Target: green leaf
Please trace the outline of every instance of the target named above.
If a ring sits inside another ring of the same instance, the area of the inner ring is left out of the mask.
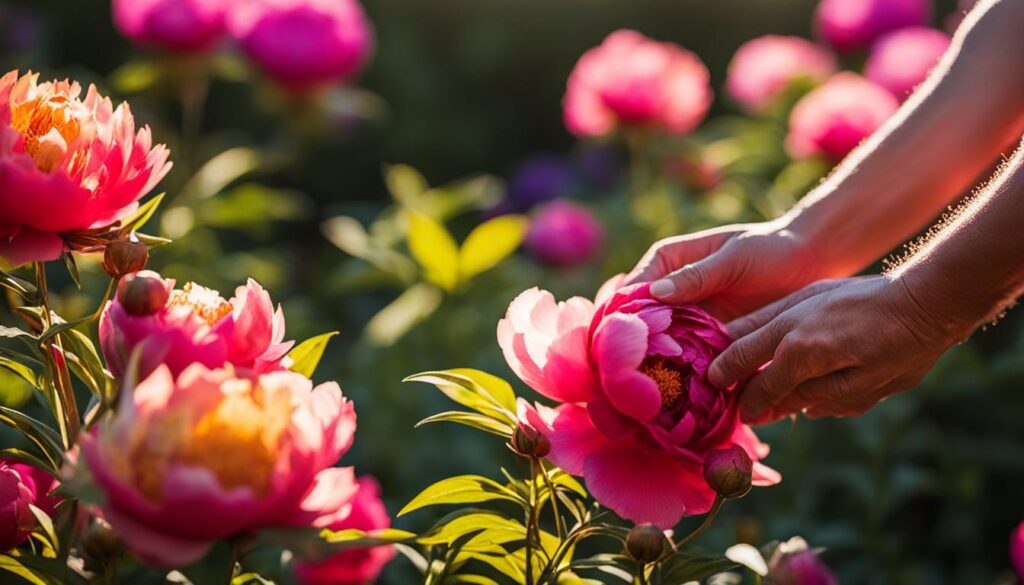
[[[388,529],[376,530],[368,532],[356,529],[350,529],[336,531],[324,528],[320,533],[320,537],[330,544],[350,544],[354,547],[368,547],[405,542],[417,537],[415,533],[397,529],[390,528]]]
[[[658,582],[662,585],[680,585],[693,581],[700,581],[712,575],[736,568],[738,565],[730,559],[721,557],[702,557],[681,553],[676,553],[660,565],[658,569],[659,578]]]
[[[54,467],[59,467],[63,457],[64,450],[61,438],[55,431],[42,422],[16,410],[0,406],[0,423],[5,424],[20,432],[37,445]]]
[[[457,411],[450,411],[433,415],[422,420],[415,424],[417,428],[425,424],[437,422],[452,422],[468,426],[508,439],[512,436],[514,428],[508,424],[498,421],[493,418],[480,414]]]
[[[524,238],[529,221],[522,215],[504,215],[489,220],[479,225],[468,235],[459,252],[459,280],[464,282],[481,273],[492,268],[518,248]]]
[[[130,94],[144,91],[152,87],[160,78],[160,69],[153,61],[138,61],[123,64],[113,71],[110,77],[111,84],[120,94]]]
[[[408,377],[403,381],[422,382],[434,385],[453,401],[499,420],[505,421],[512,425],[519,424],[516,415],[516,397],[510,384],[501,378],[479,370],[464,368],[457,368],[448,370],[425,372]]]
[[[295,372],[302,374],[304,377],[311,378],[323,355],[327,345],[330,339],[338,334],[337,330],[329,333],[322,334],[306,340],[291,350],[288,355],[293,361],[290,369]]]
[[[33,367],[23,362],[28,362],[37,366],[41,370],[44,366],[39,362],[25,356],[18,356],[19,360],[8,356],[4,351],[0,349],[0,367],[16,375],[24,381],[33,386],[39,387],[39,374]]]
[[[396,202],[409,209],[423,211],[423,205],[420,198],[429,188],[427,181],[420,172],[410,166],[402,164],[394,164],[385,169],[385,181],[389,191]]]
[[[35,585],[62,585],[64,581],[44,570],[42,566],[50,567],[56,564],[56,559],[45,559],[37,557],[23,556],[16,557],[9,553],[0,555],[0,571],[7,571],[22,578],[25,582]],[[8,582],[4,579],[0,579],[3,582]]]
[[[60,550],[60,544],[55,531],[52,519],[43,510],[30,503],[29,508],[36,520],[42,533],[45,537],[50,547],[55,550]]]
[[[465,548],[477,547],[493,550],[492,546],[522,541],[526,536],[526,528],[518,521],[506,518],[494,512],[486,511],[477,511],[472,513],[460,515],[442,525],[437,526],[429,533],[419,538],[418,543],[429,545],[450,544],[462,537],[471,534],[476,534],[464,544]]]
[[[38,291],[35,285],[24,279],[2,270],[0,270],[0,286],[8,289],[27,300],[34,299]]]
[[[26,338],[34,341],[35,337],[31,334],[19,328],[13,327],[9,327],[0,325],[0,337],[5,338],[13,339]]]
[[[148,222],[154,214],[166,194],[162,193],[155,196],[144,203],[133,213],[127,217],[121,220],[120,225],[119,232],[126,235],[136,231]]]
[[[524,500],[514,493],[496,482],[485,477],[476,475],[464,475],[444,479],[428,487],[409,502],[397,515],[401,516],[425,507],[444,504],[465,504],[496,500],[505,500],[525,504]]]
[[[413,256],[424,270],[425,278],[448,292],[454,291],[459,282],[459,250],[455,241],[445,227],[429,216],[410,210],[407,215],[409,224],[408,245]]]
[[[768,570],[766,561],[760,550],[749,544],[741,543],[728,548],[725,552],[725,557],[730,560],[749,569],[762,577],[766,575]]]
[[[208,161],[199,169],[179,192],[178,201],[196,201],[210,198],[218,194],[240,178],[261,168],[265,169],[277,163],[269,157],[251,147],[240,146],[222,152]]]
[[[61,259],[73,281],[77,289],[81,290],[81,284],[80,277],[76,261],[74,255],[71,253],[66,251],[61,253]]]
[[[414,326],[432,314],[440,305],[443,299],[443,295],[437,287],[424,283],[419,283],[407,289],[397,298],[371,318],[366,327],[366,333],[371,343],[378,346],[385,347],[392,345],[408,332]]]

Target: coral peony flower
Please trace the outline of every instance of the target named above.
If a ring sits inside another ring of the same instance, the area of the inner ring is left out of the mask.
[[[317,563],[297,562],[295,568],[296,578],[304,585],[366,585],[374,582],[384,567],[394,556],[394,549],[390,546],[375,547],[349,550]],[[380,485],[371,477],[365,476],[359,478],[357,491],[351,503],[351,514],[327,527],[333,530],[356,529],[366,531],[379,530],[389,528],[391,524],[390,518],[380,496]]]
[[[905,100],[918,85],[924,81],[930,71],[938,62],[949,46],[951,41],[948,35],[938,30],[927,27],[913,27],[899,30],[882,37],[873,47],[865,68],[865,76],[870,80],[887,89],[901,101]]]
[[[564,200],[559,200],[546,204],[538,209],[533,217],[525,239],[525,246],[533,256],[546,263],[563,266],[572,266],[592,260],[603,247],[605,237],[603,226],[586,208]]]
[[[225,31],[225,16],[228,0],[113,0],[113,17],[116,28],[127,38],[137,44],[173,52],[193,52],[211,49],[223,38]]]
[[[898,101],[885,89],[858,75],[847,72],[840,72],[820,87],[803,97],[795,106],[790,116],[787,148],[794,157],[805,158],[821,154],[838,162],[882,125],[899,107]]]
[[[620,126],[655,128],[673,134],[682,134],[693,130],[705,116],[713,99],[708,70],[696,55],[674,44],[654,41],[632,30],[619,30],[608,36],[600,46],[589,50],[580,58],[568,80],[563,106],[566,126],[572,133],[582,136],[598,136],[606,134]]]
[[[355,0],[239,0],[229,15],[229,31],[238,39],[244,52],[271,77],[292,91],[303,91],[324,84],[352,79],[369,58],[373,49],[373,33],[362,9]]]
[[[67,246],[65,239],[71,232],[108,226],[135,210],[139,199],[156,185],[170,169],[167,149],[162,145],[152,146],[148,126],[135,133],[134,120],[126,103],[116,108],[91,85],[84,100],[79,99],[81,89],[77,82],[59,81],[37,84],[38,75],[29,73],[19,78],[17,70],[0,77],[0,258],[15,264],[56,259]]]
[[[809,549],[805,540],[800,537],[795,537],[778,546],[768,564],[768,574],[765,582],[775,585],[839,585],[838,580],[819,557],[816,551]]]
[[[0,553],[9,550],[25,542],[36,524],[36,520],[28,506],[34,502],[35,496],[34,491],[20,471],[6,462],[0,461]]]
[[[1011,535],[1010,554],[1011,561],[1019,579],[1024,580],[1024,523],[1021,523]]]
[[[924,25],[931,19],[931,0],[822,0],[815,11],[814,24],[817,36],[838,51],[847,52],[865,49],[885,33],[905,27]]]
[[[351,468],[331,468],[351,445],[356,422],[355,411],[334,382],[313,387],[308,378],[293,372],[275,372],[252,378],[238,378],[231,367],[215,370],[194,363],[175,380],[164,365],[132,389],[125,390],[117,415],[81,439],[82,457],[95,481],[105,494],[104,516],[132,550],[144,560],[160,566],[183,566],[203,556],[212,543],[243,531],[276,526],[326,526],[346,515],[357,485]]]
[[[805,78],[818,82],[823,81],[836,72],[837,66],[834,56],[825,48],[802,38],[791,36],[766,35],[749,41],[740,47],[728,67],[726,89],[732,97],[750,111],[761,111],[777,99],[794,79]]]
[[[615,290],[618,279],[613,279],[598,293],[597,306],[580,296],[558,304],[550,293],[533,288],[516,297],[498,328],[498,341],[511,368],[527,384],[545,396],[564,403],[554,409],[520,402],[520,417],[547,436],[552,444],[549,459],[569,473],[584,477],[591,494],[604,505],[635,523],[649,522],[667,530],[684,516],[705,513],[711,506],[716,494],[703,478],[703,459],[712,451],[738,445],[753,459],[753,485],[772,485],[780,480],[778,473],[758,462],[769,450],[738,417],[736,388],[716,389],[706,379],[708,365],[731,342],[721,323],[695,306],[672,307],[650,298],[648,283]]]
[[[215,291],[190,282],[178,290],[172,290],[175,282],[150,271],[144,271],[122,282],[116,298],[107,305],[101,317],[99,327],[100,344],[109,369],[118,379],[124,374],[133,351],[141,346],[139,377],[146,377],[162,363],[176,376],[193,363],[199,363],[213,369],[229,363],[244,374],[257,374],[283,368],[287,353],[294,341],[284,342],[285,319],[279,306],[276,311],[267,291],[251,278],[245,286],[238,287],[233,298],[225,300]],[[163,287],[160,295],[150,294],[155,285]],[[144,294],[134,294],[144,288]]]

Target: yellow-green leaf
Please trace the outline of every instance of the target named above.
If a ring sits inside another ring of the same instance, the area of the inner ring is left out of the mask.
[[[440,304],[443,298],[443,293],[435,286],[425,283],[419,283],[407,289],[396,299],[372,317],[366,328],[366,333],[370,341],[377,346],[391,346],[414,326],[434,312]]]
[[[405,506],[398,514],[400,516],[425,507],[444,504],[462,504],[475,503],[500,499],[522,503],[521,499],[517,495],[498,483],[485,477],[476,475],[464,475],[444,479],[430,486],[424,490]]]
[[[393,164],[386,169],[385,178],[388,189],[392,196],[398,203],[411,210],[422,210],[422,204],[420,200],[422,194],[428,190],[429,186],[422,174],[413,167],[402,164]]]
[[[424,270],[426,278],[446,291],[453,291],[459,282],[459,250],[457,244],[445,227],[435,220],[421,213],[410,211],[408,215],[409,227],[408,242],[411,253]]]
[[[459,273],[461,281],[466,281],[496,265],[516,250],[524,238],[529,221],[522,215],[505,215],[491,219],[476,227],[469,235],[463,244],[459,253]]]
[[[418,539],[421,544],[432,545],[453,543],[456,539],[469,534],[479,533],[463,545],[468,548],[477,547],[486,550],[494,546],[524,540],[526,535],[526,528],[517,521],[509,519],[492,512],[479,512],[459,516],[441,526],[435,531]]]
[[[306,340],[291,350],[288,355],[293,361],[290,369],[308,378],[312,377],[313,374],[322,357],[328,343],[331,338],[338,334],[337,330],[329,333],[322,334]]]
[[[414,533],[397,529],[390,528],[365,532],[357,529],[351,529],[335,531],[328,529],[323,529],[320,533],[321,538],[332,544],[350,544],[364,546],[373,546],[384,544],[396,543],[406,541],[416,537]]]

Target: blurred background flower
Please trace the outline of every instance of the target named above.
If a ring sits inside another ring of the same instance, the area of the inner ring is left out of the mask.
[[[926,24],[931,19],[932,9],[930,0],[822,0],[817,7],[815,14],[815,27],[818,34],[824,41],[840,52],[848,52],[865,49],[887,32],[910,26]]]
[[[925,27],[908,27],[888,34],[879,39],[873,47],[865,67],[865,77],[887,89],[901,101],[905,100],[916,87],[923,81],[950,45],[950,37],[940,30]]]
[[[224,37],[224,16],[229,2],[225,0],[113,0],[113,10],[114,22],[120,32],[127,38],[143,47],[175,52],[188,52],[210,50]]]
[[[837,66],[835,58],[827,49],[803,38],[790,36],[767,35],[747,42],[739,48],[729,66],[727,74],[726,87],[731,97],[749,110],[755,112],[765,109],[782,94],[788,84],[802,77],[817,82],[823,81],[835,73]]]
[[[584,207],[567,201],[554,201],[541,206],[533,216],[525,241],[526,248],[534,257],[543,262],[561,266],[572,266],[592,260],[601,252],[605,241],[604,229],[597,219]]]

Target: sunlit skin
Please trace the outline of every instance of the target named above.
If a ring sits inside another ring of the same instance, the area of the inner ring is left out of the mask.
[[[886,275],[848,279],[929,225],[937,215],[985,176],[1024,134],[1024,40],[1024,0],[991,0],[980,3],[959,29],[948,52],[927,81],[878,132],[849,155],[825,181],[785,215],[772,222],[732,226],[661,240],[648,251],[628,278],[631,282],[652,281],[651,294],[666,303],[699,303],[721,319],[734,319],[727,327],[737,341],[712,364],[709,379],[720,386],[751,376],[740,403],[744,422],[767,422],[801,410],[813,417],[861,414],[886,396],[913,387],[941,355],[1018,296],[1024,283],[1024,245],[1019,236],[1019,218],[1024,217],[1024,155],[1019,150],[961,214],[900,266]]]

